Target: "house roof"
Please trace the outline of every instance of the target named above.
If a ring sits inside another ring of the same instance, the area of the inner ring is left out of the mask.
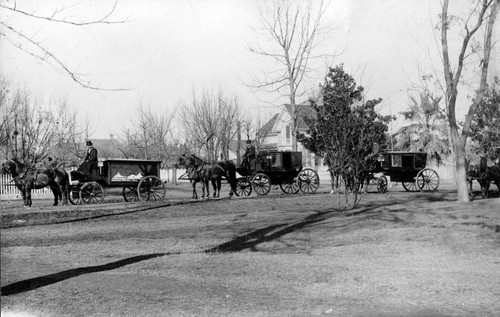
[[[263,136],[264,137],[270,133],[272,132],[272,128],[273,128],[279,115],[279,113],[277,113],[266,123],[261,127],[257,133],[259,136]]]
[[[313,119],[316,115],[316,113],[313,108],[313,107],[307,104],[303,104],[298,107],[297,111],[298,115],[297,116],[298,120],[297,122],[299,131],[300,130],[305,130],[309,129],[304,119],[306,117],[313,117]],[[290,104],[286,104],[284,105],[288,113],[290,113],[292,109]]]
[[[311,105],[301,105],[298,108],[298,122],[297,120],[299,130],[308,130],[309,128],[306,123],[304,119],[305,117],[309,117],[316,118],[316,113]],[[265,124],[259,129],[258,134],[261,136],[265,136],[270,134],[275,124],[279,117],[280,113],[277,113]],[[291,113],[291,104],[284,104],[285,110],[282,110],[282,112],[286,110],[286,112]]]
[[[91,139],[93,146],[97,149],[98,153],[98,157],[103,159],[106,158],[123,158],[123,153],[118,148],[122,146],[121,145],[119,141],[115,139]]]

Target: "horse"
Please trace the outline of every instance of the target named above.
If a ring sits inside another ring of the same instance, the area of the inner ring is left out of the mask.
[[[483,184],[482,187],[482,191],[483,197],[489,198],[489,187],[491,183],[495,183],[500,194],[500,167],[496,165],[494,166],[487,166],[485,170],[481,172],[480,177]]]
[[[31,190],[48,187],[49,186],[54,196],[54,206],[58,205],[58,201],[61,200],[64,205],[68,205],[69,181],[68,175],[63,169],[54,168],[39,170],[22,163],[15,159],[6,161],[2,165],[2,171],[11,175],[16,186],[21,192],[23,199],[24,207],[31,207],[32,205]]]
[[[230,161],[222,161],[211,163],[206,162],[194,155],[187,155],[183,154],[179,158],[177,166],[186,166],[188,178],[191,182],[193,187],[193,199],[197,199],[196,186],[196,182],[202,182],[203,188],[202,186],[203,193],[202,198],[205,198],[205,189],[207,193],[206,198],[210,196],[208,183],[211,182],[214,190],[213,196],[217,199],[220,195],[222,177],[226,177],[231,187],[230,196],[234,193],[236,194],[237,179],[236,178],[236,167],[234,163]]]

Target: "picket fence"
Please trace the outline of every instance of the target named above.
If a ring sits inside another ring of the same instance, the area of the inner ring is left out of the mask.
[[[22,199],[21,192],[17,188],[12,180],[12,176],[4,174],[0,174],[0,200],[7,200]],[[52,193],[49,187],[38,189],[32,191],[32,198],[49,198],[53,197]]]

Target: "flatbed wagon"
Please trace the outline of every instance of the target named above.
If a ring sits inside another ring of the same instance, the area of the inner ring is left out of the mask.
[[[105,188],[116,187],[122,187],[122,195],[125,201],[156,201],[165,199],[166,189],[165,184],[161,181],[160,176],[161,161],[147,160],[123,159],[109,159],[98,163],[90,169],[91,172],[72,171],[70,174],[71,178],[70,183],[70,192],[69,199],[72,204],[82,204],[103,203],[105,194]]]
[[[237,195],[249,196],[252,192],[252,188],[258,195],[264,195],[268,194],[272,186],[279,186],[284,193],[289,194],[295,194],[299,192],[306,193],[313,193],[317,191],[320,183],[318,175],[316,171],[310,168],[304,168],[302,164],[302,153],[289,151],[264,151],[258,153],[255,160],[248,166],[242,166],[237,168],[237,172],[242,176],[238,178]]]

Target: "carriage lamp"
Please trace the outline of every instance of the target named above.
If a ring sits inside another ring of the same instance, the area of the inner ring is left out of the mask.
[[[384,162],[385,160],[385,158],[383,154],[379,154],[377,159],[379,163],[380,162]]]

